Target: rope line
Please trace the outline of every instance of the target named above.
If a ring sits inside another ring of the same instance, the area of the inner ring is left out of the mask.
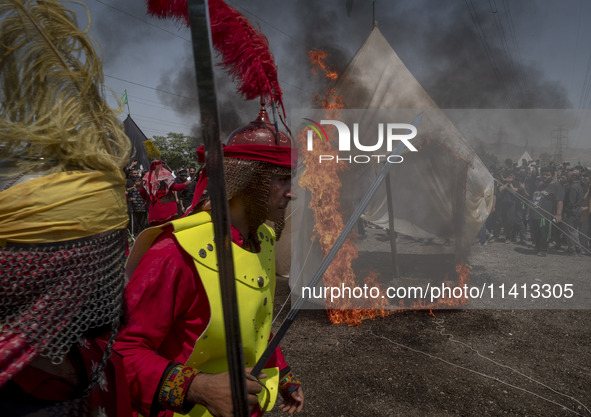
[[[485,378],[490,379],[517,390],[530,394],[547,402],[554,404],[579,416],[585,416],[577,411],[567,407],[565,405],[536,393],[527,389],[510,383],[497,377],[490,375],[468,367],[456,364],[438,356],[413,348],[395,341],[384,336],[375,334],[371,331],[368,332],[375,337],[383,339],[399,347],[401,347],[413,352],[421,354],[449,365],[475,374]],[[444,333],[446,329],[442,324],[444,319],[435,319],[437,324],[436,328],[442,336],[446,336],[447,340],[466,346],[478,354],[478,356],[491,362],[498,366],[509,369],[531,381],[540,385],[561,396],[570,399],[578,404],[591,414],[591,410],[581,402],[573,397],[559,392],[544,384],[506,365],[497,362],[483,355],[471,346],[463,342],[456,340],[451,333]]]
[[[531,200],[521,195],[507,187],[506,190],[512,194],[531,209],[542,216],[543,219],[548,221],[552,223],[553,227],[562,233],[576,244],[577,243],[570,235],[569,231],[566,231],[557,226],[558,224],[565,225],[571,230],[577,230],[580,235],[590,240],[591,238],[584,233],[578,230],[574,227],[563,221],[559,223],[552,222],[553,214],[547,211],[540,207],[534,207]],[[493,177],[493,180],[499,184],[504,185],[501,181]],[[581,249],[585,249],[585,251],[589,251],[579,242],[577,242]]]
[[[291,295],[293,292],[292,286],[290,284],[290,290],[285,300],[281,306],[279,310],[275,316],[271,324],[273,325],[278,318],[285,307],[287,303],[291,298]],[[302,268],[297,278],[293,284],[294,289],[302,277],[303,272],[303,268]],[[309,245],[309,249],[303,262],[302,265],[306,265],[309,256],[313,245]],[[297,208],[291,212],[285,220],[287,221],[291,215],[297,211]]]

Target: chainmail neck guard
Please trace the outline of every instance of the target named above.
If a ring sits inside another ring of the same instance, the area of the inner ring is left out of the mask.
[[[125,260],[126,236],[124,229],[99,234],[86,238],[48,244],[9,244],[0,250],[0,264],[2,268],[2,277],[0,281],[0,322],[2,327],[0,335],[0,365],[0,383],[9,379],[36,356],[48,357],[53,364],[61,364],[69,351],[88,330],[105,328],[111,332],[102,362],[90,378],[90,384],[85,393],[89,392],[96,384],[99,376],[107,362],[122,313],[124,282],[123,268]]]
[[[224,157],[224,166],[228,200],[238,198],[243,202],[249,226],[249,234],[256,237],[258,227],[268,219],[268,204],[271,180],[274,175],[291,175],[291,169],[278,166],[268,162]],[[284,225],[284,221],[278,221],[275,225],[275,229],[278,241]]]

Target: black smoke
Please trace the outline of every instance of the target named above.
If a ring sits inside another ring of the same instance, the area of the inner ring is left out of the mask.
[[[304,86],[310,84],[310,67],[304,54],[311,49],[323,49],[331,52],[331,65],[342,73],[373,27],[374,16],[378,26],[395,51],[440,108],[569,108],[571,104],[563,86],[547,77],[534,63],[527,62],[519,50],[515,50],[509,29],[504,20],[500,21],[504,26],[501,33],[498,24],[501,14],[508,12],[502,9],[492,13],[490,2],[417,0],[402,2],[375,2],[375,16],[372,1],[355,1],[351,15],[347,15],[344,3],[304,0],[281,8],[280,16],[291,16],[286,25],[281,26],[284,31],[294,34],[297,38],[287,40],[277,52],[279,62],[291,72],[290,83]],[[526,6],[511,2],[513,16],[526,10],[534,18],[539,11],[530,2]]]
[[[227,1],[234,6],[268,37],[272,53],[275,57],[288,116],[290,109],[312,107],[314,94],[324,88],[322,78],[313,76],[307,54],[311,49],[322,49],[328,51],[330,68],[342,73],[371,31],[375,19],[381,31],[405,64],[440,108],[565,108],[571,106],[564,88],[559,82],[550,79],[535,63],[529,62],[515,50],[507,32],[508,42],[504,42],[495,19],[507,12],[503,9],[505,2],[450,0],[375,1],[354,0],[351,16],[346,13],[345,1],[323,2],[304,0],[281,2],[253,0]],[[171,62],[168,70],[161,77],[160,89],[178,91],[180,96],[160,94],[162,100],[183,114],[198,114],[191,44],[187,41],[187,54],[180,62]],[[225,134],[255,117],[258,103],[245,101],[237,95],[234,83],[222,71],[216,71],[216,84],[221,125]],[[147,28],[143,24],[129,25],[129,17],[119,13],[97,13],[95,19],[111,19],[98,25],[103,49],[125,55],[135,43],[141,42]],[[126,2],[126,9],[174,32],[179,32],[179,22],[154,20],[146,15],[144,1]],[[514,17],[527,12],[533,20],[538,12],[536,4],[511,2],[510,7]],[[194,132],[198,133],[199,121],[196,116]],[[496,3],[499,8],[494,14],[491,5]],[[483,35],[486,40],[489,52],[484,48]]]

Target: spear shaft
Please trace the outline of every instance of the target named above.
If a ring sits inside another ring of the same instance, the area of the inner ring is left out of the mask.
[[[214,229],[214,240],[216,247],[225,330],[227,355],[231,386],[234,416],[248,417],[250,412],[248,406],[243,354],[232,252],[232,245],[229,212],[224,176],[222,143],[219,138],[219,123],[211,48],[211,35],[209,13],[207,0],[188,0],[188,12],[192,38],[203,136],[208,179],[208,189],[212,208],[211,212]]]

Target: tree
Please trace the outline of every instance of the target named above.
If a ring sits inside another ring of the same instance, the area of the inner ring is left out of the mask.
[[[153,136],[152,139],[160,151],[162,160],[168,164],[171,169],[175,170],[181,168],[185,168],[186,169],[191,166],[195,166],[199,165],[196,151],[198,147],[198,141],[195,137],[186,136],[180,133],[174,133],[170,132],[166,137],[162,136]]]

